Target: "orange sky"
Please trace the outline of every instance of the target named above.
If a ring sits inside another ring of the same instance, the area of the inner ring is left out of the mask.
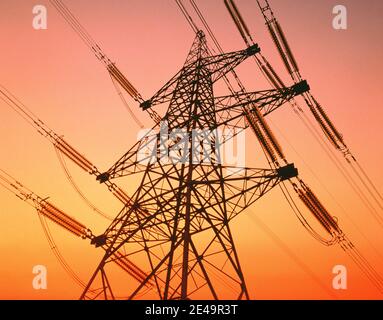
[[[29,0],[0,1],[0,37],[3,42],[0,83],[16,95],[49,125],[80,150],[102,170],[109,168],[135,141],[138,129],[120,102],[106,71],[47,1],[39,1],[48,7],[48,30],[37,31],[32,28],[32,8],[37,2]],[[381,144],[383,112],[381,106],[381,84],[383,80],[383,42],[381,37],[383,4],[380,0],[344,1],[348,11],[348,30],[338,32],[332,28],[332,8],[338,1],[292,1],[270,0],[274,11],[285,31],[303,74],[310,84],[313,93],[325,108],[357,157],[373,178],[379,190],[383,190],[383,171],[378,160],[383,156]],[[294,216],[279,191],[276,189],[235,220],[232,227],[251,297],[258,299],[332,299],[327,291],[334,292],[339,298],[382,299],[381,295],[338,247],[324,247],[309,236]],[[69,1],[64,1],[145,98],[149,97],[181,67],[194,37],[173,0],[152,1],[129,0],[125,1]],[[66,274],[55,259],[44,237],[35,211],[5,190],[0,189],[0,252],[2,256],[0,267],[0,299],[77,299],[82,291]],[[270,117],[271,124],[287,155],[333,215],[337,216],[344,231],[379,271],[383,273],[383,240],[378,226],[334,166],[288,107],[284,107]],[[52,147],[7,106],[1,102],[0,147],[2,151],[0,167],[16,177],[41,196],[49,196],[52,202],[90,227],[96,234],[103,232],[109,222],[95,216],[73,190],[65,178]],[[51,226],[55,238],[64,255],[83,280],[88,280],[102,254],[84,241],[74,239],[63,230]],[[240,50],[244,46],[221,0],[197,1],[225,51]],[[263,53],[288,83],[288,78],[266,30],[255,0],[236,0]],[[120,205],[92,178],[70,165],[73,176],[96,204],[113,215],[119,211]],[[327,287],[326,292],[304,271],[258,226],[252,215],[256,215],[296,254]],[[247,61],[237,70],[249,90],[268,89],[253,61]],[[331,286],[332,266],[343,263],[348,269],[348,290],[335,292]],[[32,288],[32,267],[38,263],[48,267],[48,290],[38,292]],[[267,167],[254,138],[249,133],[246,146],[248,166]],[[145,125],[150,126],[150,119],[139,111],[135,103],[130,101]],[[347,217],[350,217],[381,255],[376,253]],[[128,178],[118,182],[132,192]]]

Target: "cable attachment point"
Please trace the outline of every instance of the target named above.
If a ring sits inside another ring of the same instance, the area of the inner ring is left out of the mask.
[[[299,169],[295,168],[294,164],[289,164],[285,166],[277,169],[277,172],[282,181],[290,179],[296,177],[298,174],[298,170]]]

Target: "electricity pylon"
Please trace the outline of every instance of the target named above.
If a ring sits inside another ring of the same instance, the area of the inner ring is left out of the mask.
[[[159,299],[192,299],[194,294],[215,299],[225,298],[248,299],[249,295],[229,223],[240,213],[281,182],[297,176],[297,171],[292,163],[274,169],[243,168],[224,166],[221,157],[221,146],[228,141],[218,135],[218,128],[229,127],[243,130],[250,126],[254,131],[261,125],[254,114],[267,114],[295,96],[309,89],[305,81],[288,88],[247,93],[236,93],[222,97],[214,97],[213,85],[246,59],[260,51],[259,47],[255,44],[245,50],[210,56],[205,37],[201,30],[197,35],[182,69],[150,99],[140,103],[143,110],[168,102],[169,106],[161,124],[170,133],[165,140],[161,132],[149,133],[140,140],[114,165],[106,172],[97,177],[101,184],[114,178],[130,175],[141,175],[140,183],[135,193],[103,234],[93,239],[94,245],[106,247],[106,252],[82,294],[83,299],[90,297],[91,288],[101,284],[100,297],[114,298],[113,286],[107,271],[110,261],[123,266],[127,258],[138,262],[147,261],[146,272],[137,286],[127,289],[130,299],[136,298],[148,288],[154,290]]]

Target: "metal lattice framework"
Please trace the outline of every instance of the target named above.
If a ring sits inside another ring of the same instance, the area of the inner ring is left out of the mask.
[[[257,1],[273,40],[294,85],[287,87],[262,53],[253,38],[234,0],[223,1],[247,48],[240,51],[224,53],[194,0],[189,0],[220,54],[212,55],[207,45],[204,33],[199,29],[181,1],[176,2],[195,33],[196,37],[185,63],[179,72],[148,100],[144,100],[139,92],[102,50],[61,0],[49,0],[106,68],[123,103],[139,127],[144,127],[130,108],[120,89],[131,96],[156,124],[104,174],[81,153],[50,128],[4,87],[0,86],[0,98],[54,145],[61,164],[69,181],[87,204],[95,212],[112,222],[102,234],[97,236],[81,222],[23,185],[5,171],[0,170],[0,184],[37,210],[45,234],[52,250],[67,273],[84,289],[81,299],[112,299],[123,298],[138,299],[150,291],[159,299],[225,298],[248,299],[249,295],[230,227],[233,219],[260,198],[279,184],[289,204],[302,225],[316,240],[327,246],[338,244],[377,288],[383,293],[383,281],[380,275],[348,238],[339,225],[337,220],[302,179],[294,165],[288,162],[281,146],[265,118],[287,102],[317,139],[316,131],[307,120],[295,98],[300,94],[331,145],[341,152],[375,202],[382,208],[380,193],[355,158],[323,108],[312,95],[307,82],[303,79],[286,37],[267,0]],[[87,240],[105,252],[98,266],[87,284],[80,279],[61,255],[49,230],[47,219],[76,236]],[[252,129],[272,169],[266,169],[226,166],[222,158],[224,144],[248,128]],[[84,171],[96,177],[125,206],[114,219],[94,206],[76,185],[67,169],[65,157]],[[274,89],[248,93],[235,71],[236,67],[249,57],[253,58],[262,73]],[[113,179],[128,176],[138,182],[138,187],[131,197]],[[284,183],[286,179],[311,216],[309,222],[296,205]],[[357,193],[378,223],[383,226],[382,218],[356,184]],[[214,96],[214,84],[223,79],[230,92],[228,96]],[[117,265],[129,278],[125,283],[111,268]],[[166,113],[162,118],[153,107],[160,105],[168,105]],[[236,92],[227,76],[229,72],[234,78],[240,90]],[[345,174],[351,186],[355,188],[353,178]],[[322,226],[321,232],[311,225]],[[231,133],[222,135],[228,128]]]
[[[231,298],[240,299],[249,297],[229,223],[237,215],[281,182],[297,175],[297,171],[292,164],[278,169],[231,168],[221,163],[220,146],[223,141],[218,141],[217,128],[227,126],[244,128],[248,127],[247,113],[257,108],[267,114],[308,87],[305,83],[281,90],[270,90],[246,94],[238,94],[215,98],[213,92],[213,84],[246,59],[260,50],[256,45],[245,50],[213,56],[209,56],[204,34],[200,31],[197,35],[183,68],[161,89],[151,99],[140,104],[145,110],[161,103],[170,103],[163,121],[171,133],[168,148],[178,151],[166,163],[158,158],[161,152],[161,133],[148,134],[131,149],[109,170],[97,178],[103,183],[117,177],[135,174],[142,174],[141,183],[132,197],[132,201],[126,205],[104,233],[93,240],[95,245],[107,247],[106,252],[81,298],[85,298],[98,277],[102,284],[104,297],[113,297],[112,287],[109,283],[106,270],[108,263],[119,261],[122,265],[125,260],[140,256],[146,258],[150,269],[138,286],[131,291],[130,298],[134,298],[149,286],[155,288],[160,299],[191,299],[194,293],[204,290],[214,299],[227,296],[215,282],[221,277],[236,292]],[[143,158],[138,156],[141,150],[150,145],[156,147]],[[201,154],[200,147],[208,141],[210,152]]]

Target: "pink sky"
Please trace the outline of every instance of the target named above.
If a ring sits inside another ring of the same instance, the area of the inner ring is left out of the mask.
[[[29,0],[0,1],[0,37],[3,41],[0,82],[18,97],[57,132],[63,135],[102,169],[106,170],[134,143],[138,129],[120,102],[107,73],[103,67],[47,1],[38,2],[48,7],[48,29],[40,31],[32,29],[32,8],[37,2]],[[325,108],[362,164],[373,178],[379,190],[383,190],[383,173],[379,160],[383,155],[381,144],[383,112],[382,107],[383,54],[382,28],[383,2],[377,1],[343,1],[348,10],[348,30],[338,31],[332,28],[332,9],[338,1],[292,1],[270,0],[274,11],[285,31],[303,74],[310,84],[313,93]],[[255,224],[250,215],[255,214],[289,246],[331,290],[332,268],[335,264],[345,264],[349,271],[349,290],[334,293],[341,298],[382,299],[380,295],[338,247],[326,248],[310,238],[293,215],[277,189],[257,203],[233,224],[233,232],[253,298],[331,298]],[[182,65],[193,40],[194,36],[173,0],[149,1],[131,0],[95,1],[64,1],[110,57],[145,97],[149,97],[165,83]],[[0,231],[2,235],[0,250],[3,257],[0,267],[0,298],[78,298],[81,291],[67,276],[54,258],[44,237],[34,210],[0,188]],[[339,219],[345,230],[379,271],[383,272],[383,263],[340,208],[338,202],[381,253],[383,242],[379,228],[339,173],[293,113],[287,106],[270,117],[271,123],[290,161],[297,165],[302,176],[313,188],[326,205]],[[0,167],[15,176],[41,196],[50,196],[53,202],[101,234],[108,223],[94,216],[67,183],[56,158],[53,148],[3,103],[0,109],[2,124],[0,128],[2,153]],[[221,0],[197,1],[225,51],[241,50],[244,46]],[[88,279],[101,255],[86,242],[71,238],[62,230],[52,227],[58,244],[66,257],[84,280]],[[238,0],[237,4],[262,51],[288,83],[288,78],[266,29],[255,0]],[[113,214],[118,213],[119,206],[95,180],[72,167],[74,177],[97,205]],[[248,61],[238,68],[238,73],[250,90],[268,89],[253,61]],[[48,291],[32,290],[32,267],[36,264],[48,265]],[[249,134],[247,138],[247,165],[265,167],[266,163],[260,153],[255,139]],[[146,126],[150,126],[150,120],[131,99],[131,105]],[[129,178],[121,181],[129,192]]]

